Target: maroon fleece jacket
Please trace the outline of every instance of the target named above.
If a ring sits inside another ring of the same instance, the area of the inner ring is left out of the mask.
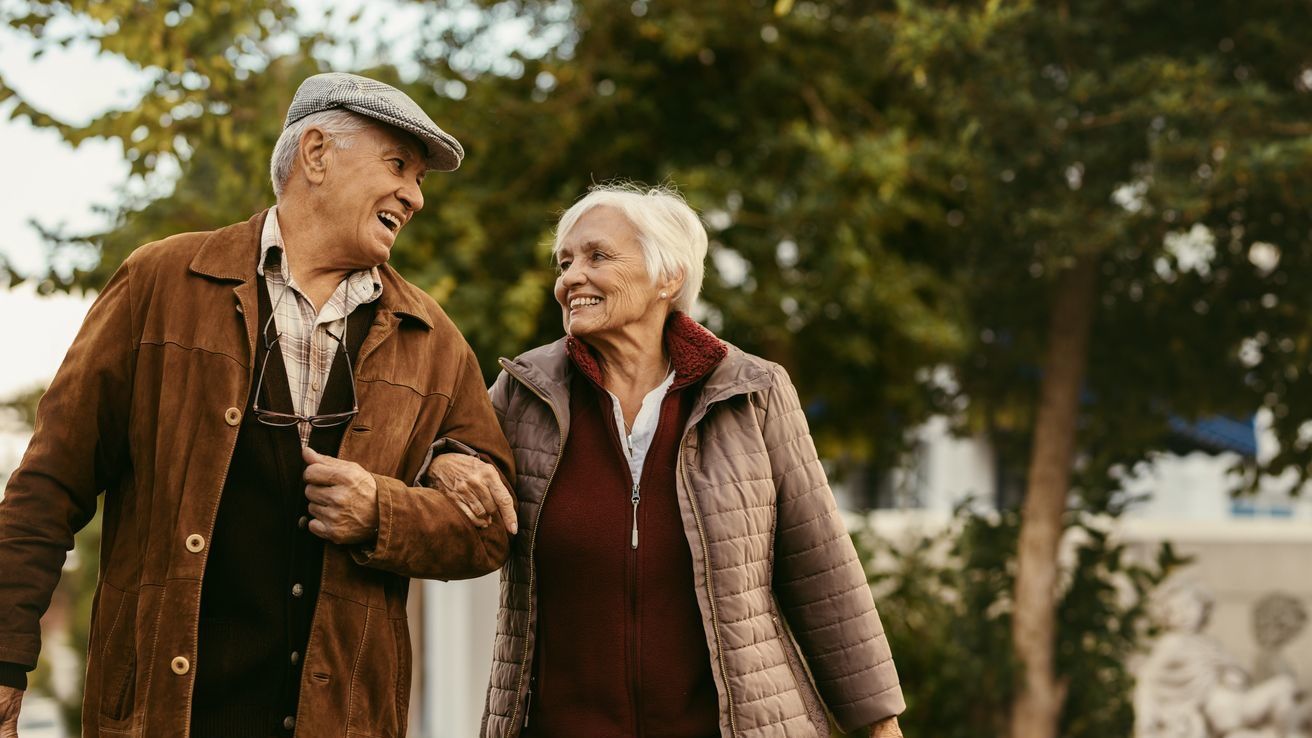
[[[613,417],[612,400],[602,387],[596,358],[583,342],[569,341],[570,355],[577,370],[571,385],[570,429],[562,458],[543,502],[536,553],[540,611],[531,699],[524,736],[559,738],[651,736],[666,738],[708,738],[718,735],[718,702],[702,618],[697,603],[690,544],[685,535],[676,493],[677,454],[699,384],[726,353],[726,345],[681,315],[667,324],[666,345],[677,377],[660,408],[659,422],[639,480],[638,547],[632,547],[633,485]]]

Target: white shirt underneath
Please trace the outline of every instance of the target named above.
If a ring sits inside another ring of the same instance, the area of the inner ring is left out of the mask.
[[[662,384],[650,391],[644,398],[630,431],[626,429],[623,413],[619,399],[612,393],[607,390],[613,402],[614,416],[618,434],[635,484],[639,482],[645,459],[657,428],[660,415],[660,406],[675,378],[675,372],[671,370]]]

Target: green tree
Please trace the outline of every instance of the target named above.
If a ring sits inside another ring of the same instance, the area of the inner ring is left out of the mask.
[[[1028,470],[1010,622],[1019,668],[1009,730],[1019,738],[1048,738],[1083,714],[1066,700],[1066,684],[1079,673],[1058,652],[1056,546],[1078,510],[1114,507],[1123,474],[1167,445],[1170,420],[1271,408],[1283,452],[1257,472],[1307,474],[1308,442],[1298,432],[1309,411],[1309,270],[1312,54],[1301,40],[1299,8],[1271,0],[1209,3],[850,0],[766,2],[473,0],[432,5],[414,78],[369,61],[369,72],[400,84],[467,146],[468,162],[458,173],[429,178],[427,208],[394,249],[393,264],[440,300],[466,331],[489,373],[495,358],[560,335],[545,247],[554,215],[594,182],[615,177],[675,181],[707,218],[713,241],[703,318],[728,339],[792,369],[826,455],[850,454],[886,468],[898,462],[907,430],[933,412],[948,411],[964,430],[991,430],[1009,463]],[[313,53],[323,37],[273,44],[292,34],[291,9],[280,3],[229,4],[227,14],[184,5],[29,2],[30,15],[10,23],[40,36],[43,17],[68,12],[101,19],[89,34],[160,78],[138,110],[114,114],[72,130],[20,103],[15,112],[66,134],[117,137],[141,172],[175,155],[182,173],[171,195],[151,203],[128,203],[113,231],[68,241],[102,254],[101,265],[62,284],[97,286],[130,248],[154,237],[238,220],[271,201],[264,164],[295,82],[320,66]],[[951,368],[954,382],[934,381],[934,367]],[[476,22],[454,10],[479,9]]]
[[[984,516],[962,507],[948,529],[893,544],[864,529],[853,534],[867,567],[906,693],[908,709],[901,722],[906,735],[957,738],[1005,735],[1019,667],[1010,644],[1012,613],[1009,593],[1013,588],[1020,516],[1014,509]],[[1100,738],[1133,734],[1133,676],[1128,666],[1153,628],[1146,609],[1150,592],[1186,562],[1165,544],[1149,562],[1107,534],[1107,519],[1081,515],[1073,524],[1072,564],[1058,607],[1057,653],[1061,671],[1081,687],[1073,691],[1060,734],[1066,738]]]
[[[1004,431],[1014,438],[1011,461],[1028,469],[1020,532],[1012,636],[1022,670],[1010,730],[1014,738],[1049,738],[1058,734],[1072,676],[1056,652],[1057,547],[1074,506],[1102,506],[1119,491],[1121,474],[1166,447],[1172,416],[1194,419],[1220,413],[1245,416],[1264,406],[1272,409],[1283,453],[1264,470],[1250,463],[1247,477],[1290,470],[1305,479],[1309,453],[1298,428],[1307,416],[1308,281],[1312,219],[1306,205],[1312,173],[1308,50],[1296,31],[1297,10],[1277,2],[1217,2],[1202,6],[1141,0],[1135,2],[899,3],[893,67],[934,106],[938,121],[962,133],[972,157],[959,173],[956,227],[943,234],[958,255],[977,340],[957,369],[970,425]]]
[[[479,25],[460,25],[439,7],[420,32],[432,37],[417,79],[401,81],[393,68],[365,70],[402,86],[465,144],[469,158],[457,173],[429,178],[427,212],[406,229],[391,263],[438,298],[465,330],[490,375],[496,358],[560,336],[559,315],[550,298],[552,275],[545,246],[555,215],[594,182],[618,177],[678,183],[712,223],[712,264],[706,290],[707,321],[730,340],[789,365],[816,413],[816,429],[825,449],[877,456],[885,467],[894,462],[905,430],[934,409],[916,371],[955,356],[965,344],[957,323],[963,308],[952,285],[941,277],[944,253],[922,247],[923,222],[942,218],[943,172],[930,152],[938,146],[876,109],[887,77],[873,61],[887,44],[887,29],[859,7],[835,10],[808,2],[790,10],[757,3],[708,8],[692,2],[631,5],[511,2],[487,4]],[[112,231],[67,238],[66,248],[89,248],[102,254],[98,267],[51,285],[96,287],[138,244],[176,232],[239,220],[272,201],[264,172],[286,103],[299,77],[317,69],[307,52],[324,39],[304,39],[290,55],[255,54],[253,61],[197,68],[201,77],[224,77],[249,68],[244,80],[201,86],[204,112],[193,118],[161,117],[171,87],[152,88],[130,125],[109,126],[128,114],[112,114],[84,129],[59,128],[70,138],[101,134],[180,157],[182,173],[171,195],[149,203],[128,203]],[[214,49],[262,49],[290,27],[289,8],[269,3],[242,14],[260,22],[206,27],[200,7],[175,26]],[[117,39],[129,26],[104,30],[106,47],[150,69],[167,61]],[[522,48],[497,50],[492,37],[518,18],[534,23]],[[170,13],[165,3],[131,32],[136,39]],[[56,126],[24,103],[14,113]],[[64,3],[36,3],[52,12],[64,12]]]

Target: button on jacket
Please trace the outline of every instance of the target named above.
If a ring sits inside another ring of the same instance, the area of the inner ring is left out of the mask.
[[[101,491],[105,492],[101,579],[92,614],[84,706],[84,736],[183,736],[187,731],[192,691],[201,587],[218,506],[252,381],[258,333],[256,264],[264,212],[247,221],[212,232],[183,234],[140,248],[129,257],[101,293],[42,402],[32,441],[0,504],[0,662],[35,665],[40,645],[39,618],[47,607],[74,532],[91,520]],[[325,545],[318,602],[303,655],[296,736],[404,735],[411,665],[405,606],[408,577],[452,579],[476,576],[495,569],[506,556],[507,536],[499,520],[480,530],[440,493],[407,485],[425,468],[433,441],[450,437],[480,452],[511,477],[509,451],[490,408],[477,361],[455,326],[430,298],[385,266],[380,269],[384,287],[374,322],[360,350],[356,383],[360,412],[345,431],[339,454],[376,475],[380,529],[372,548]],[[107,706],[106,684],[123,678],[132,684],[130,705]]]

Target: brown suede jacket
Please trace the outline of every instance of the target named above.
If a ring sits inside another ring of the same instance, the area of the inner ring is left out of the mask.
[[[0,661],[33,666],[40,647],[39,619],[48,606],[74,533],[90,520],[104,491],[101,575],[92,615],[84,707],[84,736],[185,736],[188,730],[202,581],[218,505],[250,387],[257,334],[256,264],[264,212],[247,221],[212,232],[178,235],[136,250],[101,292],[39,408],[34,437],[0,504]],[[357,358],[356,385],[360,411],[345,433],[339,454],[376,475],[380,531],[372,548],[325,546],[321,587],[301,681],[296,736],[401,736],[405,733],[411,657],[405,608],[409,577],[452,579],[477,576],[500,567],[507,554],[507,535],[499,520],[480,531],[442,493],[407,485],[425,468],[435,440],[455,440],[490,458],[508,478],[514,478],[509,450],[493,413],[475,357],[457,329],[433,300],[385,265],[380,269],[384,286],[375,319]],[[135,684],[133,703],[123,719],[107,718],[102,707],[102,681],[126,668]],[[105,653],[128,654],[120,663],[106,664]]]

